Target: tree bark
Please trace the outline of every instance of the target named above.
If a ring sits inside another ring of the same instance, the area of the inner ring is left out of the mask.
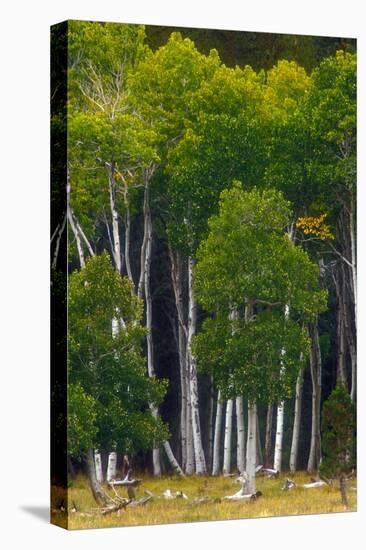
[[[107,174],[108,174],[109,190],[110,205],[112,220],[113,249],[112,251],[117,271],[120,273],[122,272],[122,261],[119,228],[118,214],[116,206],[116,188],[115,177],[114,173],[115,169],[114,163],[110,164],[112,165],[106,164]]]
[[[352,280],[353,293],[354,311],[355,326],[357,331],[357,266],[357,260],[356,253],[357,255],[356,238],[356,200],[352,192],[351,196],[350,207],[349,220],[351,248]]]
[[[127,275],[130,281],[134,284],[133,276],[131,267],[130,254],[130,247],[131,237],[130,239],[131,231],[131,218],[129,202],[128,190],[128,186],[127,182],[123,178],[124,185],[123,198],[124,196],[125,214],[124,218],[125,230],[125,263]]]
[[[99,483],[103,483],[103,475],[102,466],[101,455],[99,451],[95,450],[94,453],[95,468],[96,478],[98,482]]]
[[[207,470],[211,472],[212,466],[213,446],[214,424],[214,386],[213,379],[211,376],[209,385],[208,408],[208,415],[207,413],[208,420],[208,424],[207,447],[206,454],[207,460]]]
[[[297,468],[297,462],[299,442],[301,419],[302,395],[303,383],[304,371],[304,367],[301,367],[297,378],[295,395],[294,418],[292,441],[290,455],[290,462],[289,466],[291,472],[295,472]]]
[[[346,355],[346,344],[345,325],[344,308],[343,303],[344,299],[343,292],[342,269],[340,266],[335,276],[335,280],[337,300],[337,343],[338,347],[337,354],[337,383],[341,383],[347,388],[347,379],[345,363]]]
[[[195,471],[195,459],[193,438],[192,415],[191,397],[190,386],[190,375],[188,370],[186,379],[187,383],[187,395],[186,428],[186,442],[187,456],[185,472],[188,475],[193,475]]]
[[[285,402],[281,401],[278,405],[277,410],[277,418],[276,435],[275,444],[274,465],[274,469],[281,473],[282,465],[282,456],[283,436],[284,412]],[[285,306],[285,320],[289,319],[290,309],[287,303]],[[283,356],[286,352],[284,348],[281,351]],[[284,368],[281,364],[281,375]],[[292,240],[291,232],[290,234],[289,239]]]
[[[217,400],[216,415],[215,424],[214,439],[213,456],[212,475],[215,476],[219,475],[220,469],[220,450],[221,434],[222,424],[223,408],[223,404],[221,400],[221,394],[220,390],[218,391]]]
[[[145,301],[146,322],[147,334],[146,338],[147,346],[147,358],[148,374],[151,379],[155,377],[154,359],[152,329],[152,301],[150,285],[150,272],[151,264],[152,242],[152,225],[149,195],[149,176],[145,174],[144,208],[143,206],[144,222],[144,233],[145,249],[143,258],[144,262],[141,266],[141,270],[143,270],[143,277]],[[153,456],[153,471],[155,477],[161,477],[161,466],[160,449],[154,446],[152,454]],[[154,418],[158,419],[158,408],[154,405],[150,405],[150,409]]]
[[[283,436],[284,414],[284,401],[281,401],[277,407],[277,415],[276,436],[275,443],[274,466],[274,470],[281,472],[282,466],[282,450]]]
[[[224,448],[224,452],[223,475],[229,475],[231,471],[231,450],[232,428],[233,404],[233,399],[227,400],[226,408],[225,427]]]
[[[180,431],[182,467],[187,474],[187,460],[188,419],[189,413],[188,408],[188,392],[189,388],[188,381],[187,350],[186,351],[187,329],[184,318],[183,291],[183,264],[182,259],[179,253],[175,254],[169,245],[168,246],[170,261],[172,286],[174,295],[177,315],[178,334],[177,343],[179,361],[180,375],[180,395],[181,399],[180,414]],[[189,470],[194,469],[193,459],[191,452]]]
[[[236,399],[236,408],[237,430],[237,469],[241,475],[245,470],[245,435],[244,412],[244,405],[242,396],[238,396]]]
[[[267,408],[266,425],[265,442],[265,446],[264,467],[269,468],[272,464],[271,456],[272,452],[272,445],[273,423],[273,404],[269,403]]]
[[[109,453],[108,457],[107,478],[107,483],[116,479],[117,456],[117,453],[114,451],[113,451]]]
[[[346,506],[348,509],[348,501],[346,491],[346,482],[344,474],[341,474],[339,478],[339,483],[342,501],[342,504]]]
[[[99,483],[96,478],[94,458],[94,454],[93,449],[88,449],[86,456],[88,476],[89,481],[92,493],[95,500],[99,505],[103,507],[107,505],[107,500],[101,488]]]
[[[248,401],[248,438],[247,443],[246,466],[246,470],[248,477],[248,482],[247,489],[248,493],[252,494],[256,492],[255,472],[256,466],[256,449],[257,437],[256,433],[257,423],[256,416],[257,418],[257,406],[255,402]]]
[[[83,249],[81,241],[80,235],[76,227],[70,202],[71,187],[70,182],[70,177],[68,173],[67,178],[67,218],[69,222],[71,228],[74,235],[79,257],[80,266],[81,268],[85,266],[85,261]]]
[[[188,329],[187,352],[189,371],[190,393],[191,401],[192,423],[194,450],[195,456],[196,474],[201,475],[205,475],[207,471],[205,457],[202,442],[202,438],[200,424],[198,385],[196,361],[191,349],[192,339],[196,331],[196,325],[197,305],[193,293],[193,273],[194,261],[192,257],[188,258],[188,291],[189,295],[188,316]]]
[[[321,388],[321,357],[317,321],[316,321],[308,327],[311,340],[310,367],[312,383],[312,419],[311,442],[309,457],[307,468],[308,472],[314,471],[318,470],[321,458],[321,444],[320,421]]]

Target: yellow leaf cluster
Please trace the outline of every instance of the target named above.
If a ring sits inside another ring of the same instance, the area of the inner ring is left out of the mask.
[[[296,223],[296,227],[304,232],[305,235],[312,235],[322,240],[334,240],[334,236],[331,231],[330,226],[325,223],[325,220],[328,214],[324,213],[316,217],[299,217]]]

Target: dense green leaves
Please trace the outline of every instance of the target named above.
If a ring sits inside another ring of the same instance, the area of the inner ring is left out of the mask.
[[[322,437],[323,457],[321,465],[321,472],[328,477],[337,477],[350,471],[355,465],[355,407],[344,385],[339,384],[333,391],[323,406],[322,415]]]
[[[85,431],[98,447],[107,449],[116,445],[122,449],[130,451],[148,447],[166,435],[166,430],[160,421],[153,419],[148,404],[160,402],[165,392],[165,382],[151,379],[147,376],[144,357],[142,351],[142,339],[146,331],[138,322],[141,316],[141,303],[132,293],[131,282],[126,278],[122,278],[113,267],[107,254],[103,252],[101,256],[90,258],[83,269],[73,272],[69,279],[69,382],[77,388],[71,395],[71,403],[74,411],[79,411],[81,415],[79,426],[83,426],[89,413],[90,423]],[[112,320],[116,323],[120,322],[119,330],[112,335]],[[82,431],[74,422],[73,426],[74,438]],[[79,447],[86,443],[83,437],[79,442]],[[94,426],[98,429],[95,435]],[[71,448],[76,448],[74,442]]]
[[[196,349],[200,366],[211,371],[223,392],[232,396],[243,393],[251,399],[268,400],[282,399],[290,395],[300,366],[300,357],[306,357],[308,350],[308,337],[299,323],[300,319],[309,317],[326,308],[326,293],[318,287],[318,267],[312,263],[304,251],[295,246],[284,231],[290,215],[289,205],[280,192],[271,189],[260,191],[255,188],[249,192],[243,191],[241,184],[237,182],[231,189],[222,191],[219,214],[209,220],[209,235],[201,244],[197,253],[198,262],[195,273],[196,298],[214,317],[204,323],[202,332],[196,338]],[[239,321],[233,321],[230,313],[234,308],[239,315]],[[290,315],[285,313],[289,307]]]

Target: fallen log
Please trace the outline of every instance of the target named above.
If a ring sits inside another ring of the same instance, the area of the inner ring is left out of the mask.
[[[257,500],[261,495],[262,497],[262,493],[261,491],[257,491],[256,493],[247,494],[243,494],[242,489],[235,494],[230,496],[226,496],[225,495],[224,500],[238,501],[244,501],[248,502]]]
[[[322,480],[315,481],[315,480],[303,485],[303,488],[309,489],[312,488],[317,488],[328,485],[329,484]]]
[[[137,500],[131,500],[127,503],[126,507],[130,508],[131,507],[142,506],[144,505],[152,499],[154,497],[147,495],[144,496]]]

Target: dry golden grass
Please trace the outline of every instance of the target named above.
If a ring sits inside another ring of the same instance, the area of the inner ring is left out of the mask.
[[[184,479],[176,477],[165,477],[161,479],[146,477],[137,491],[137,497],[142,496],[146,488],[157,496],[144,506],[122,510],[103,517],[98,513],[86,479],[81,477],[77,478],[69,489],[69,529],[98,528],[105,527],[147,525],[188,522],[281,516],[342,512],[347,510],[342,504],[338,485],[331,487],[326,486],[315,489],[305,489],[300,486],[309,481],[309,474],[299,472],[291,477],[296,482],[297,487],[288,491],[281,490],[285,474],[275,480],[257,476],[257,489],[264,495],[254,502],[227,501],[193,504],[193,499],[200,496],[219,497],[234,494],[239,488],[232,478],[214,477],[192,477]],[[349,511],[356,511],[356,480],[348,482]],[[169,500],[158,498],[168,488],[174,491],[183,491],[190,500],[179,499]],[[74,513],[70,511],[74,501],[79,512]],[[126,489],[119,489],[119,495],[126,497]],[[93,512],[91,516],[81,514]]]

